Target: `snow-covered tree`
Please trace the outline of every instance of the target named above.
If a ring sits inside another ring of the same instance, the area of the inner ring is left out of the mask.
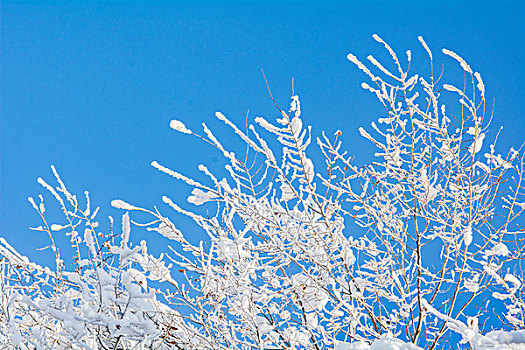
[[[393,64],[382,63],[368,55],[368,66],[351,53],[347,58],[368,77],[361,87],[375,95],[384,111],[368,130],[360,128],[358,132],[378,150],[372,162],[366,165],[355,164],[351,150],[344,151],[341,131],[312,138],[311,130],[302,118],[299,97],[293,94],[289,110],[278,109],[278,119],[255,118],[255,124],[241,129],[218,111],[215,116],[230,128],[247,148],[242,154],[226,147],[203,122],[203,134],[191,131],[181,121],[173,120],[170,128],[202,139],[225,157],[225,177],[203,165],[198,167],[208,180],[200,182],[156,162],[151,166],[193,188],[185,206],[179,199],[163,196],[164,208],[145,208],[116,199],[111,205],[124,211],[121,230],[105,232],[99,227],[87,193],[85,202],[69,192],[53,167],[57,188],[39,178],[39,182],[56,198],[64,214],[59,225],[48,222],[42,195],[39,203],[29,198],[44,224],[34,229],[48,234],[56,262],[54,269],[39,266],[21,255],[4,240],[0,239],[1,270],[0,340],[6,347],[35,348],[136,349],[140,348],[209,349],[440,349],[451,348],[510,349],[525,343],[525,306],[523,281],[524,231],[519,219],[524,209],[524,152],[522,147],[502,152],[495,147],[498,134],[488,133],[491,120],[482,79],[456,52],[442,50],[463,71],[464,83],[459,86],[443,81],[443,70],[436,76],[432,51],[420,36],[419,41],[429,57],[427,77],[411,72],[411,52],[402,60],[378,35],[373,38],[385,47]],[[167,251],[157,257],[149,253],[145,241],[132,245],[131,225],[156,232],[172,242]],[[72,267],[65,263],[53,238],[60,232],[68,235],[76,257]],[[181,215],[189,218],[209,237],[196,243],[175,224]],[[130,219],[134,214],[150,218],[143,223]]]

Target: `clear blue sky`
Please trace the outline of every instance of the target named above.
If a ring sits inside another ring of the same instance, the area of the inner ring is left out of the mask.
[[[295,81],[295,91],[300,95],[305,123],[313,126],[314,135],[342,129],[348,150],[358,157],[369,157],[370,149],[358,135],[357,128],[369,124],[377,115],[377,103],[359,86],[364,76],[345,58],[350,51],[363,58],[368,54],[384,52],[370,36],[376,32],[401,53],[412,48],[414,59],[426,59],[417,39],[421,34],[437,56],[444,46],[459,53],[484,77],[488,96],[496,101],[493,125],[504,125],[501,147],[523,143],[525,134],[524,93],[525,69],[524,61],[525,7],[518,2],[433,2],[422,4],[418,1],[395,4],[391,2],[305,3],[301,2],[213,3],[200,2],[192,5],[174,2],[74,2],[1,1],[0,233],[25,254],[43,262],[48,254],[34,249],[47,243],[46,237],[27,228],[41,223],[26,199],[44,192],[35,180],[40,176],[51,181],[50,163],[55,165],[72,192],[90,191],[93,202],[104,207],[98,219],[106,226],[105,215],[119,213],[109,208],[110,199],[119,198],[149,207],[160,202],[164,193],[181,202],[189,193],[188,189],[149,167],[154,159],[187,174],[195,174],[198,163],[220,164],[220,155],[193,139],[169,129],[169,121],[174,118],[182,120],[192,129],[198,129],[202,120],[218,128],[218,135],[229,138],[231,134],[214,120],[213,113],[218,110],[242,124],[249,109],[251,118],[262,115],[272,118],[276,113],[267,93],[260,69],[264,69],[275,97],[281,105],[288,106],[292,76]],[[452,75],[458,73],[452,61],[443,60]],[[48,196],[48,206],[55,205]]]

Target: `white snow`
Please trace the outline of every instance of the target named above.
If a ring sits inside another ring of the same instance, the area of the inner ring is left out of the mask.
[[[170,125],[171,128],[182,133],[189,134],[190,134],[193,132],[187,128],[186,127],[181,121],[177,120],[173,119],[175,120],[171,120]]]

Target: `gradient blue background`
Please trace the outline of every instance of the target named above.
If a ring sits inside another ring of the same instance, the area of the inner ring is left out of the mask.
[[[369,159],[373,150],[358,134],[357,127],[367,125],[381,113],[375,98],[359,87],[364,77],[345,57],[352,52],[363,59],[370,53],[384,58],[384,51],[370,36],[378,33],[404,58],[405,49],[412,49],[414,60],[426,68],[426,56],[417,39],[421,34],[437,56],[438,69],[443,62],[449,76],[462,75],[456,64],[439,53],[443,46],[457,52],[484,76],[489,100],[495,99],[494,126],[504,125],[499,149],[523,143],[525,134],[524,93],[524,6],[516,2],[483,3],[419,2],[326,3],[298,2],[215,3],[139,2],[1,2],[0,234],[24,254],[42,263],[51,263],[51,254],[34,250],[48,243],[46,235],[28,230],[28,226],[39,226],[41,221],[26,199],[45,192],[35,181],[39,176],[53,182],[49,165],[54,163],[73,194],[89,189],[94,203],[102,207],[99,217],[102,229],[107,227],[107,215],[121,215],[109,206],[110,200],[118,198],[147,207],[159,204],[165,214],[171,212],[160,203],[164,194],[183,204],[190,190],[150,167],[152,159],[199,179],[196,168],[200,162],[222,168],[221,155],[197,140],[169,129],[169,121],[174,118],[184,121],[188,127],[197,130],[203,120],[217,130],[217,135],[236,145],[232,133],[215,120],[213,113],[218,110],[243,126],[248,109],[250,119],[260,115],[273,119],[277,114],[266,90],[260,68],[264,70],[277,101],[286,109],[291,93],[291,77],[301,98],[304,122],[313,126],[314,136],[341,129],[347,149],[361,161]],[[63,223],[52,198],[47,197],[50,222]],[[184,220],[173,220],[197,238],[201,233],[192,231]],[[153,239],[154,250],[162,250],[165,242]],[[148,233],[139,232],[132,240],[136,242]]]

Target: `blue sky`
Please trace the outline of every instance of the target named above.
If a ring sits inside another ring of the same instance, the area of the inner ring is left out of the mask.
[[[175,118],[184,121],[189,128],[198,129],[203,120],[216,129],[219,137],[231,138],[231,134],[214,119],[213,114],[218,110],[242,125],[248,111],[250,120],[260,115],[275,118],[276,111],[267,93],[261,69],[265,71],[274,96],[282,106],[288,106],[293,76],[296,93],[301,97],[304,122],[313,126],[314,136],[341,128],[347,149],[358,158],[366,159],[373,150],[358,136],[357,127],[370,124],[379,114],[374,98],[359,87],[364,76],[345,58],[350,51],[363,59],[369,52],[385,58],[382,49],[370,36],[376,32],[401,53],[412,48],[414,59],[427,59],[416,38],[421,34],[437,56],[444,46],[458,53],[483,75],[489,97],[495,99],[494,126],[503,125],[500,148],[522,144],[525,133],[524,95],[525,67],[523,63],[525,25],[522,17],[525,7],[517,2],[439,2],[369,2],[366,6],[359,2],[310,3],[296,2],[198,2],[191,5],[177,2],[45,2],[1,1],[0,234],[25,254],[38,261],[46,262],[50,254],[34,250],[47,244],[47,237],[27,229],[41,223],[26,198],[45,192],[35,181],[40,176],[52,182],[51,164],[55,165],[71,191],[80,195],[85,189],[90,191],[93,202],[103,207],[99,216],[102,225],[106,224],[105,215],[121,215],[109,207],[110,200],[118,198],[147,207],[160,203],[165,194],[182,202],[190,190],[153,169],[149,164],[154,160],[193,176],[199,163],[220,164],[220,155],[196,140],[169,129],[169,121]],[[452,61],[441,58],[452,75],[459,73]],[[50,215],[59,222],[60,215],[51,210]],[[48,207],[56,206],[48,196]]]

